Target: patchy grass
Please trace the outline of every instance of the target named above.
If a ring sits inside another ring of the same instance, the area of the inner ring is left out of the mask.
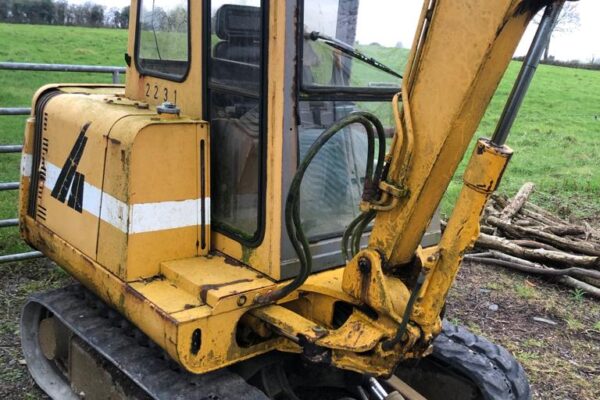
[[[510,350],[523,365],[530,379],[534,399],[581,399],[590,400],[600,398],[600,365],[597,358],[600,353],[600,302],[583,296],[580,300],[574,298],[572,292],[562,287],[525,275],[492,267],[469,263],[465,263],[459,273],[456,283],[451,290],[448,301],[447,317],[450,321],[459,322],[480,334]],[[556,326],[534,321],[533,317],[541,317],[555,322]],[[498,304],[498,311],[492,311],[488,308],[490,304]]]
[[[584,298],[585,293],[586,292],[581,289],[577,288],[571,291],[573,298],[573,299],[579,302],[582,302]]]
[[[37,399],[46,398],[38,388],[30,377],[21,352],[19,336],[19,320],[21,309],[28,295],[34,292],[60,287],[70,282],[70,277],[48,260],[37,260],[15,264],[0,264],[0,396],[5,400],[22,399]]]
[[[517,295],[524,299],[533,299],[538,297],[538,294],[536,290],[528,284],[528,281],[525,281],[525,283],[517,283],[515,286],[515,291]]]

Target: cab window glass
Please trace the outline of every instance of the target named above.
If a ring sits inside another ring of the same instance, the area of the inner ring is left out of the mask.
[[[189,25],[188,21],[189,17],[188,0],[141,0],[139,10],[138,33],[137,62],[141,73],[177,80],[183,79],[187,73],[189,65],[189,35],[188,31]]]
[[[373,24],[373,15],[377,15],[394,3],[390,0],[372,0],[368,1],[348,0],[304,0],[302,60],[302,79],[303,89],[307,91],[328,88],[362,88],[375,92],[387,89],[399,89],[401,84],[400,74],[404,68],[409,52],[394,35],[394,31],[384,24]],[[360,36],[367,31],[371,34]]]
[[[367,162],[368,139],[363,126],[359,124],[352,124],[344,129],[323,146],[306,171],[300,190],[301,202],[301,218],[304,231],[311,242],[337,237],[341,235],[352,220],[360,214],[359,206],[364,186],[364,179]],[[383,124],[386,136],[391,137],[394,131],[392,108],[388,102],[322,101],[301,101],[298,108],[300,119],[298,146],[300,159],[304,158],[311,145],[327,128],[356,111],[368,111],[375,114]]]
[[[245,243],[257,243],[261,230],[263,150],[264,88],[263,42],[264,34],[263,8],[261,0],[212,0],[211,5],[211,22],[209,52],[209,68],[207,88],[208,117],[211,123],[212,174],[213,228],[233,236]]]
[[[402,44],[399,36],[385,24],[374,23],[373,15],[381,15],[381,11],[401,8],[395,0],[303,0],[303,25],[302,44],[299,50],[302,58],[300,97],[297,108],[300,119],[298,130],[298,152],[301,160],[319,136],[332,125],[354,112],[367,111],[376,115],[382,123],[389,138],[394,134],[394,124],[391,102],[392,96],[399,91],[402,80],[400,76],[405,66],[409,51]],[[347,127],[324,145],[307,170],[301,188],[301,217],[305,232],[312,242],[339,237],[350,223],[360,212],[359,206],[364,185],[368,144],[366,133],[362,125],[354,124]]]

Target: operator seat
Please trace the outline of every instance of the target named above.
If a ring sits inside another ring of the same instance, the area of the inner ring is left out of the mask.
[[[217,80],[229,82],[234,88],[241,84],[243,88],[255,90],[258,95],[258,82],[260,82],[261,30],[261,10],[257,7],[225,4],[218,9],[215,16],[215,35],[220,41],[214,45],[211,69],[212,76]]]

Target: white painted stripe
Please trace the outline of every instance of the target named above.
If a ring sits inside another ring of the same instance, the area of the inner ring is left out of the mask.
[[[21,175],[25,177],[30,177],[32,172],[32,165],[33,161],[32,159],[32,155],[27,153],[23,153],[21,159],[21,163],[20,167]]]
[[[53,190],[56,184],[58,177],[60,174],[60,168],[50,163],[46,162],[45,161],[46,174],[46,178],[44,184],[51,192]]]
[[[133,204],[130,209],[129,232],[131,234],[193,226],[198,224],[197,204],[199,200],[186,200],[184,201],[175,201],[155,203]]]
[[[150,203],[134,204],[130,206],[85,181],[82,208],[89,213],[101,219],[125,233],[133,234],[194,226],[199,224],[200,212],[200,202],[204,201],[206,213],[206,224],[210,225],[210,198]],[[46,163],[46,175],[45,186],[49,191],[53,190],[60,173],[60,168],[50,163]]]
[[[102,220],[112,225],[123,232],[127,233],[127,226],[129,214],[129,206],[112,196],[106,193],[103,194],[101,209],[102,208],[100,216]],[[84,196],[85,198],[85,191]]]
[[[199,204],[201,200],[202,201],[204,202],[205,212],[205,223],[206,225],[210,225],[211,221],[211,199],[210,197],[206,197],[206,198],[199,200]],[[200,213],[199,216],[201,215]]]

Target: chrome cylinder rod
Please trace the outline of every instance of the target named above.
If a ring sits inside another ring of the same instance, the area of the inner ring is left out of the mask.
[[[544,50],[548,43],[557,19],[565,2],[564,0],[559,0],[547,6],[540,22],[536,33],[526,56],[519,74],[496,128],[491,141],[494,146],[504,146],[522,103],[539,63]]]

